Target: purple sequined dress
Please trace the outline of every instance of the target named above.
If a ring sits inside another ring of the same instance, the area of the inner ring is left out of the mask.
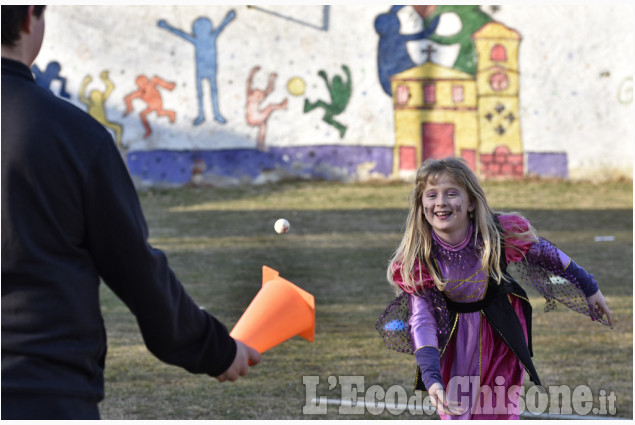
[[[487,321],[482,311],[457,314],[454,322],[450,320],[444,299],[440,292],[431,286],[431,279],[422,265],[418,263],[414,272],[420,267],[424,272],[419,293],[407,293],[409,312],[407,331],[387,327],[396,320],[387,320],[405,314],[398,309],[399,302],[393,303],[381,317],[377,325],[388,346],[398,351],[415,353],[419,348],[430,346],[439,348],[442,379],[449,398],[460,402],[467,412],[460,416],[441,415],[442,419],[517,419],[519,415],[519,402],[525,370],[524,366]],[[521,284],[535,289],[548,300],[546,309],[553,309],[556,300],[581,313],[593,316],[585,297],[597,291],[597,284],[588,273],[586,279],[579,279],[567,270],[571,260],[546,239],[533,242],[507,239],[505,252],[510,274]],[[449,246],[434,235],[433,256],[440,274],[446,285],[443,293],[454,303],[471,303],[483,299],[487,290],[489,278],[482,265],[479,248],[475,244],[471,226],[466,239],[458,246]],[[502,215],[498,217],[504,230],[522,231],[528,229],[527,220],[513,215]],[[527,341],[527,322],[520,297],[511,293],[506,295],[522,326]],[[402,288],[401,270],[397,268],[392,279]]]

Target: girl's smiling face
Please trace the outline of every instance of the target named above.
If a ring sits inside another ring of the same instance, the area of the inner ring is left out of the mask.
[[[444,173],[434,183],[428,182],[423,193],[423,198],[422,200],[425,218],[440,238],[449,244],[456,245],[463,241],[466,235],[469,225],[468,213],[475,209],[473,202],[470,202],[468,194],[462,187],[455,183]]]

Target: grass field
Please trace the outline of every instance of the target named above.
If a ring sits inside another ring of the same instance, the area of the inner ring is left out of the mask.
[[[172,267],[196,302],[232,328],[261,286],[261,272],[263,264],[278,270],[281,276],[315,295],[316,302],[316,335],[313,344],[296,337],[264,353],[262,362],[251,370],[249,376],[234,383],[220,384],[213,378],[191,374],[156,360],[145,348],[133,316],[108,288],[102,285],[102,307],[110,344],[106,365],[106,397],[100,406],[103,419],[417,419],[407,411],[397,417],[388,411],[379,414],[339,415],[337,406],[329,406],[326,415],[303,416],[303,408],[313,395],[340,400],[345,377],[363,377],[365,390],[376,384],[385,389],[400,384],[411,397],[415,358],[386,349],[374,328],[376,319],[394,296],[384,277],[387,261],[400,239],[411,185],[404,184],[366,184],[306,183],[302,182],[243,188],[190,188],[179,190],[154,190],[140,193],[149,226],[151,245],[166,251]],[[495,181],[484,185],[490,203],[496,210],[524,212],[541,235],[555,243],[574,260],[596,276],[612,310],[615,324],[613,331],[562,307],[556,312],[543,313],[541,299],[534,297],[534,361],[544,385],[589,386],[598,407],[601,395],[614,396],[617,417],[632,418],[633,311],[633,203],[631,182],[604,184],[526,181],[504,183]],[[272,224],[281,216],[292,222],[289,234],[275,235]],[[315,394],[309,394],[302,377],[319,377]],[[613,242],[594,242],[594,236],[615,236]]]

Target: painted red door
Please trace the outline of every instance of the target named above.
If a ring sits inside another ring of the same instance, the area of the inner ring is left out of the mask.
[[[455,155],[454,138],[454,124],[448,123],[422,123],[422,161],[429,158],[440,159]]]

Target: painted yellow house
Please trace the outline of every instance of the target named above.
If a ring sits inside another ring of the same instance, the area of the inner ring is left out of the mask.
[[[518,33],[497,22],[490,22],[473,34],[478,57],[478,64],[476,76],[428,62],[395,75],[391,78],[395,124],[395,143],[393,159],[393,177],[411,178],[422,161],[428,158],[441,158],[452,155],[463,157],[474,171],[486,177],[499,175],[522,176],[523,165],[518,96],[519,92],[518,50],[521,37]]]
[[[474,161],[474,155],[478,146],[477,100],[476,81],[472,75],[428,62],[423,65],[407,70],[392,77],[391,81],[394,105],[395,123],[395,144],[393,162],[394,174],[399,177],[407,177],[415,172],[422,160],[431,157],[439,158],[451,155],[465,155],[466,159]]]

